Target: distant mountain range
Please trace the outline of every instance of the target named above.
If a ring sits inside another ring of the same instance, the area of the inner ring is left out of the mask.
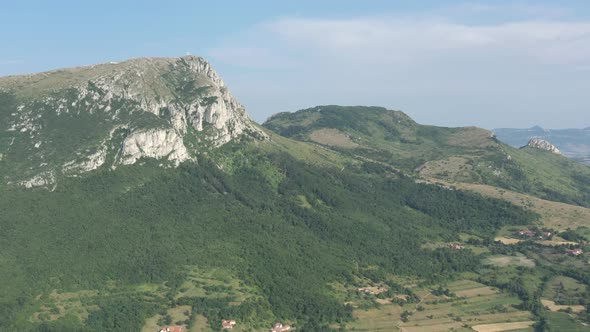
[[[545,129],[539,126],[535,126],[527,129],[501,128],[493,130],[499,140],[515,147],[520,147],[526,145],[531,138],[540,138],[548,141],[555,145],[564,155],[577,160],[585,164],[590,165],[590,127],[582,129]]]

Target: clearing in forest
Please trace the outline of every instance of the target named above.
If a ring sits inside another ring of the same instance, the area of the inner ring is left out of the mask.
[[[535,267],[535,263],[534,260],[530,259],[525,256],[521,254],[518,254],[514,256],[502,255],[496,255],[488,257],[484,260],[484,264],[492,265],[496,266],[503,267],[511,265],[529,267]]]
[[[542,303],[544,307],[548,308],[551,311],[558,312],[556,311],[572,309],[571,310],[571,312],[576,313],[584,312],[585,308],[583,305],[559,305],[557,304],[553,301],[546,299],[541,299],[541,303]]]
[[[351,140],[351,138],[346,134],[336,129],[328,128],[324,128],[313,131],[309,136],[311,140],[317,143],[332,146],[347,148],[354,148],[359,146],[358,144]]]

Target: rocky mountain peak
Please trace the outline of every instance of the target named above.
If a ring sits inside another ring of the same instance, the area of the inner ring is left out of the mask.
[[[0,135],[0,154],[3,162],[9,166],[23,155],[28,156],[24,174],[9,180],[28,187],[47,186],[60,174],[75,175],[96,169],[105,165],[112,168],[135,163],[143,158],[154,158],[174,166],[186,161],[195,160],[198,154],[242,137],[265,139],[266,135],[250,120],[243,107],[230,92],[219,75],[205,59],[194,55],[175,58],[138,58],[125,61],[56,70],[35,74],[0,78],[0,131],[7,135]]]
[[[561,155],[561,153],[558,148],[546,140],[539,138],[531,138],[526,146],[530,147],[551,152],[557,154]]]

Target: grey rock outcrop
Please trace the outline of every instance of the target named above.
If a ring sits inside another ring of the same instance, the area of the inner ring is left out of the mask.
[[[176,166],[185,161],[191,159],[189,153],[183,143],[182,138],[174,129],[151,129],[149,130],[139,130],[126,137],[123,143],[120,162],[126,165],[133,164],[138,160],[142,158],[151,158],[160,159],[165,158],[174,162]]]
[[[526,146],[530,147],[551,152],[555,154],[557,154],[561,155],[561,153],[558,148],[554,146],[554,145],[547,141],[539,138],[531,138]]]

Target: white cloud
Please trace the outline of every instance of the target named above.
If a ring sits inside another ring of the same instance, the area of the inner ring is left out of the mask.
[[[288,59],[290,53],[303,53],[307,56],[338,56],[339,60],[352,58],[381,63],[400,61],[426,61],[441,56],[463,58],[467,56],[474,57],[502,56],[519,58],[523,57],[548,64],[590,63],[590,22],[528,21],[505,23],[494,25],[468,25],[437,18],[364,17],[363,18],[337,19],[282,18],[256,27],[257,33],[255,38],[231,42],[232,46],[220,46],[211,52],[212,57],[218,57],[225,61],[233,61],[254,66],[271,63],[275,66]]]
[[[566,125],[567,116],[574,117],[590,106],[581,87],[590,85],[590,79],[583,74],[590,65],[590,21],[572,21],[562,17],[566,12],[543,7],[521,7],[510,8],[522,18],[506,21],[469,23],[455,15],[435,13],[417,16],[384,15],[344,18],[314,18],[286,17],[259,24],[248,31],[224,41],[209,53],[214,61],[257,70],[272,67],[273,71],[237,78],[234,90],[254,112],[255,118],[261,119],[285,107],[303,107],[321,103],[352,104],[378,104],[394,108],[403,108],[423,121],[441,124],[475,124],[488,127],[513,125],[500,120],[502,116],[492,115],[490,111],[518,120],[514,125],[575,126],[576,118]],[[499,11],[498,7],[464,7],[463,12],[482,12]],[[447,115],[443,120],[439,113],[442,109]],[[554,114],[556,107],[560,107],[560,114]],[[232,85],[231,74],[226,81]]]

